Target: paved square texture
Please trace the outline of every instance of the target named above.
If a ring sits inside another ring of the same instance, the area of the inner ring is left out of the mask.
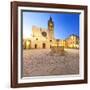
[[[30,50],[23,50],[23,75],[24,77],[37,76],[42,76],[46,75],[44,76],[53,75],[68,75],[75,74],[79,74],[79,50],[77,49],[65,49],[65,51],[64,55],[54,54],[52,54],[50,49],[30,49],[32,50],[28,49]]]

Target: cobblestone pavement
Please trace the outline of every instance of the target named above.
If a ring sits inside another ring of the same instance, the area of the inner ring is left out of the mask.
[[[64,55],[54,54],[51,53],[50,49],[33,49],[29,50],[23,50],[23,76],[25,77],[36,76],[51,75],[65,75],[74,74],[78,74],[79,72],[79,50],[77,49],[65,49],[65,51]]]

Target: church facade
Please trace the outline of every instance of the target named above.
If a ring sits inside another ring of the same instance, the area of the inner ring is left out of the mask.
[[[32,36],[30,38],[26,39],[23,40],[23,48],[26,49],[31,49],[29,48],[34,49],[40,49],[44,48],[42,49],[46,48],[50,48],[54,46],[61,46],[66,48],[69,47],[71,40],[72,42],[73,40],[70,39],[71,36],[75,37],[74,40],[74,43],[72,43],[70,44],[74,44],[74,45],[75,48],[76,46],[76,40],[80,41],[79,40],[79,38],[77,36],[73,35],[72,35],[66,40],[55,39],[54,34],[54,23],[52,19],[52,17],[50,17],[50,19],[48,21],[48,28],[47,29],[35,26],[32,26]],[[78,44],[77,43],[78,46],[77,47],[80,45]],[[72,47],[73,45],[71,45]]]

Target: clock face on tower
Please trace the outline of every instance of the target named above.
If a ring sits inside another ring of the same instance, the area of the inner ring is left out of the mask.
[[[47,33],[43,31],[42,34],[42,36],[46,37],[47,35]]]
[[[52,22],[51,24],[50,22],[50,26],[53,26]]]

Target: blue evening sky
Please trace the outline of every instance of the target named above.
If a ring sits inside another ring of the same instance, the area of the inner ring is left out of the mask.
[[[32,30],[32,26],[34,25],[38,27],[45,28],[47,29],[48,27],[48,21],[50,17],[51,16],[54,23],[54,37],[58,39],[64,39],[68,37],[69,35],[74,34],[78,36],[79,36],[79,14],[75,13],[52,13],[38,12],[23,11],[23,37],[26,38],[31,36]]]

